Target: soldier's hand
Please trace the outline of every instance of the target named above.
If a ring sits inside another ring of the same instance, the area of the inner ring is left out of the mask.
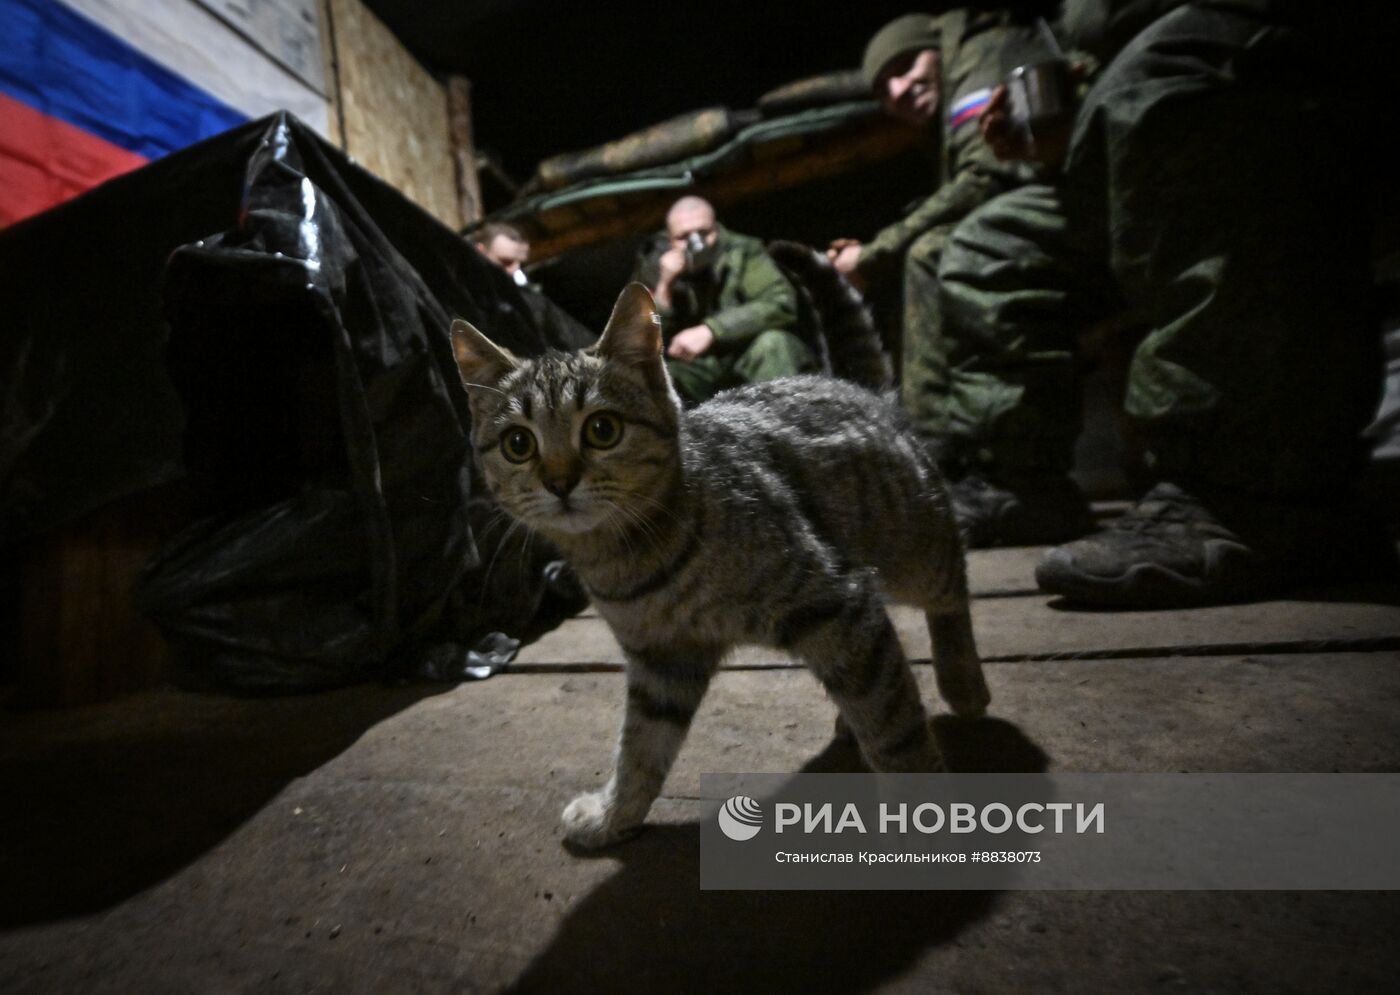
[[[851,246],[859,247],[861,244],[860,240],[848,238],[838,238],[831,241],[826,252],[828,260],[834,263],[838,254],[844,249]]]
[[[660,258],[658,263],[660,279],[664,284],[671,284],[686,268],[686,258],[683,250],[673,247],[665,252]]]
[[[700,357],[710,349],[715,340],[715,333],[706,324],[699,324],[680,331],[673,338],[667,350],[667,354],[670,358],[688,363]]]
[[[1025,133],[1015,125],[1010,116],[1009,91],[1005,85],[997,85],[978,122],[982,138],[998,159],[1003,161],[1031,159],[1031,150]]]
[[[833,242],[827,253],[829,259],[836,270],[840,273],[858,290],[863,290],[865,282],[857,268],[862,246],[861,241],[850,239],[839,239]]]
[[[1066,155],[1073,127],[1074,115],[1070,113],[1057,120],[1037,124],[1034,134],[1011,119],[1009,93],[1005,85],[999,85],[994,91],[978,122],[982,138],[999,160],[1025,160],[1048,166],[1058,166]],[[1078,62],[1070,65],[1070,77],[1077,88],[1089,74],[1089,66]]]

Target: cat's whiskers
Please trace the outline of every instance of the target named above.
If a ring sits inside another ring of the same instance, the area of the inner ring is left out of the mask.
[[[504,522],[509,523],[515,519],[503,508],[498,505],[482,526],[479,539],[484,542],[490,535],[497,525]]]
[[[609,520],[617,524],[619,536],[627,547],[631,556],[632,550],[629,534],[633,529],[629,527],[629,522],[633,521],[626,508],[616,501],[611,499],[603,499],[608,510]],[[642,533],[644,538],[652,539],[644,530],[637,529]]]
[[[655,523],[626,506],[626,502],[638,496],[635,492],[630,490],[613,480],[606,480],[590,484],[588,492],[589,498],[609,506],[626,515],[628,519],[654,543],[658,538],[655,528]]]
[[[628,497],[637,501],[643,502],[670,518],[674,523],[679,524],[683,521],[679,514],[671,507],[660,501],[640,492],[628,492]]]
[[[503,397],[509,397],[506,393],[493,386],[477,383],[464,383],[463,386],[469,389],[479,389],[489,391],[497,394]]]
[[[520,528],[526,528],[528,533],[528,528],[520,518],[512,518],[511,523],[503,535],[494,552],[482,580],[479,604],[483,604],[486,593],[490,588],[489,582],[495,565],[501,553],[506,547],[512,534]]]
[[[511,532],[519,521],[498,504],[482,526],[476,543],[479,547],[488,545],[499,525],[505,523],[506,529],[499,542],[495,543],[495,552],[484,576],[477,603],[483,606],[489,588],[487,583],[496,558],[499,554]]]
[[[525,574],[529,565],[528,551],[535,534],[534,530],[527,527],[524,533],[524,537],[520,547],[518,561],[518,568],[521,574]]]
[[[655,525],[635,510],[628,508],[619,501],[609,500],[609,504],[634,524],[636,528],[651,544],[654,549],[659,550],[663,548],[660,535],[656,530]]]
[[[604,500],[604,509],[605,513],[604,522],[611,528],[615,529],[619,538],[628,551],[628,558],[632,559],[634,555],[626,526],[616,513],[621,510],[615,502]]]

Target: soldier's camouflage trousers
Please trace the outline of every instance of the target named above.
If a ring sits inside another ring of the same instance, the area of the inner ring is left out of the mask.
[[[690,362],[667,360],[667,367],[678,392],[688,405],[699,403],[723,390],[744,384],[815,371],[817,363],[812,352],[798,336],[788,331],[771,330],[759,333],[746,347],[733,348],[719,342],[707,353]]]
[[[1065,222],[1054,189],[1033,184],[994,198],[961,224],[932,230],[913,244],[905,261],[902,398],[920,434],[933,446],[949,471],[974,467],[1005,472],[1068,471],[1081,418],[1075,341],[1078,330],[1093,321],[1093,294],[1070,294],[1077,277],[1064,241]],[[954,294],[945,293],[944,284],[955,284]]]
[[[1149,470],[1165,480],[1196,480],[1278,497],[1318,497],[1356,470],[1362,450],[1358,438],[1377,401],[1381,368],[1379,335],[1368,313],[1367,233],[1363,205],[1346,178],[1356,164],[1326,105],[1297,90],[1302,73],[1284,74],[1272,48],[1290,51],[1289,32],[1262,27],[1244,15],[1190,6],[1167,15],[1134,39],[1096,82],[1079,113],[1065,172],[1056,187],[1031,185],[994,198],[947,233],[932,233],[911,252],[906,268],[906,401],[922,430],[958,458],[1004,471],[1069,468],[1079,423],[1076,345],[1093,324],[1114,314],[1145,332],[1129,363],[1125,410],[1148,451]]]

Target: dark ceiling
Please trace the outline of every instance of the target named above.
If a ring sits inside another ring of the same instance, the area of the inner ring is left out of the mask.
[[[713,0],[709,3],[560,0],[367,0],[368,4],[432,73],[465,75],[472,80],[477,146],[496,153],[516,180],[527,178],[540,158],[604,142],[679,113],[708,106],[749,107],[766,89],[809,75],[857,65],[865,40],[885,21],[922,6],[909,0],[850,0],[846,2],[783,3],[760,0]]]

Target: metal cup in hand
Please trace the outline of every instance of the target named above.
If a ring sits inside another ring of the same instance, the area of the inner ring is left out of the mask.
[[[707,269],[714,262],[715,252],[715,247],[707,243],[705,238],[700,232],[690,232],[685,239],[686,270],[693,273]]]
[[[686,238],[685,254],[687,261],[687,268],[694,269],[696,260],[704,257],[706,247],[704,237],[699,232],[690,232]]]
[[[1009,73],[1006,80],[1010,118],[1017,128],[1032,136],[1040,129],[1066,121],[1073,115],[1075,99],[1074,82],[1068,61],[1061,59],[1053,59],[1038,63],[1018,66]]]

